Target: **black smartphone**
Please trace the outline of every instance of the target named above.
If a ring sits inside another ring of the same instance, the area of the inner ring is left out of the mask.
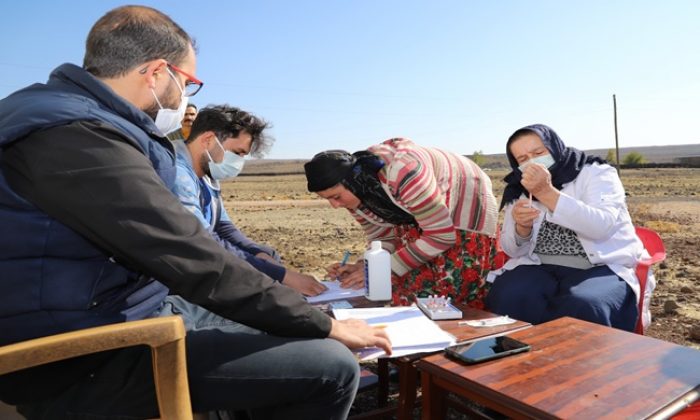
[[[488,338],[465,344],[459,344],[445,348],[446,355],[469,364],[477,363],[531,350],[531,346],[527,344],[507,336]]]

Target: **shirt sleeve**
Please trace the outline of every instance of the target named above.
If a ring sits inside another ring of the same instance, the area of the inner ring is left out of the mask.
[[[431,167],[412,154],[406,153],[399,159],[394,160],[386,170],[387,184],[397,202],[405,208],[413,215],[422,231],[421,235],[416,241],[397,249],[392,255],[392,270],[398,275],[402,275],[414,268],[418,267],[450,248],[456,243],[456,231],[444,196],[438,187]]]
[[[599,165],[595,164],[585,168],[586,172],[581,172],[576,180],[576,187],[577,197],[561,193],[554,211],[547,214],[547,219],[551,222],[572,230],[581,237],[598,242],[603,241],[611,237],[617,227],[617,221],[626,206],[624,189],[615,169],[608,165]]]
[[[365,208],[359,208],[355,210],[348,210],[353,217],[358,222],[365,233],[368,243],[370,243],[375,240],[378,240],[382,242],[382,247],[389,252],[393,253],[396,249],[399,242],[394,232],[394,225],[388,223],[367,209]]]
[[[271,248],[257,243],[245,235],[231,220],[226,210],[221,202],[222,213],[221,218],[217,224],[215,230],[219,236],[223,238],[232,244],[254,255],[262,253],[272,256],[277,253]]]
[[[286,268],[283,266],[258,257],[255,255],[232,244],[228,241],[222,238],[215,232],[211,232],[212,236],[227,250],[250,264],[255,268],[268,276],[274,280],[280,282],[283,280],[286,273]]]
[[[129,268],[156,278],[182,297],[226,318],[278,335],[306,337],[326,337],[330,331],[331,321],[326,315],[306,303],[301,294],[274,281],[222,248],[167,188],[155,172],[151,163],[134,145],[119,132],[99,123],[77,122],[72,124],[37,132],[7,147],[3,153],[3,169],[9,184],[16,192],[54,218],[77,232]]]

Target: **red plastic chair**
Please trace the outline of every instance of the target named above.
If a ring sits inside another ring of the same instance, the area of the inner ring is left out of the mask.
[[[492,266],[492,270],[494,270],[502,268],[504,264],[508,261],[510,257],[503,251],[500,244],[500,239],[501,227],[499,224],[497,227],[497,232],[495,240],[495,247],[496,253],[494,257]]]
[[[508,261],[509,257],[503,250],[499,250],[494,257],[492,269],[494,270],[502,268],[504,264]]]
[[[670,418],[672,420],[695,420],[700,419],[700,402],[696,402],[691,405],[676,415]]]
[[[639,262],[636,268],[636,272],[640,285],[640,296],[638,306],[639,316],[635,330],[635,333],[643,335],[644,331],[642,320],[642,315],[647,279],[650,266],[666,259],[666,252],[664,244],[659,235],[654,231],[645,227],[635,226],[636,234],[642,242],[646,250],[650,254],[651,258]]]

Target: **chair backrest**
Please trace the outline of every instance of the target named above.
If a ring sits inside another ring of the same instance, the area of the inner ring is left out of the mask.
[[[509,256],[502,250],[499,250],[494,257],[493,264],[493,270],[502,268],[505,263],[509,260]]]
[[[640,293],[638,305],[638,312],[639,314],[636,327],[635,332],[642,335],[644,334],[643,318],[645,295],[649,270],[651,265],[665,260],[666,256],[666,252],[664,244],[658,233],[646,227],[635,226],[636,233],[650,256],[650,258],[640,261],[637,266],[635,271],[640,285]]]
[[[510,257],[502,250],[500,243],[501,225],[500,227],[500,223],[497,227],[496,234],[495,242],[494,246],[496,253],[493,260],[492,269],[494,270],[502,268],[504,264],[508,261]]]

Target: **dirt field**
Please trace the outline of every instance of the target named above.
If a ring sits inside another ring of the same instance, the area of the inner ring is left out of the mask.
[[[660,339],[700,349],[700,169],[648,169],[644,170],[623,170],[622,179],[629,195],[628,202],[634,223],[656,229],[665,241],[668,259],[655,267],[658,285],[652,299],[653,322],[646,334]],[[327,203],[306,192],[304,175],[286,175],[282,176],[245,176],[224,184],[224,194],[230,214],[241,229],[254,239],[274,246],[282,253],[285,263],[321,278],[324,272],[323,267],[339,260],[345,250],[350,250],[356,259],[364,250],[363,234],[345,210],[332,210]],[[268,162],[256,167],[257,172],[294,172],[299,170],[300,162]],[[351,414],[359,414],[377,407],[373,392],[363,392],[356,398]],[[493,181],[496,195],[500,197],[503,187],[499,180],[506,174],[494,171],[489,173]],[[465,416],[449,411],[448,418],[452,420],[464,420]],[[396,388],[394,384],[390,398],[396,399]],[[420,418],[420,410],[415,409],[414,418]]]
[[[623,170],[622,179],[628,194],[628,203],[635,224],[651,227],[659,232],[665,242],[668,259],[654,268],[659,283],[652,299],[653,321],[647,335],[700,349],[700,198],[700,169],[647,169],[643,170]],[[281,252],[285,263],[322,279],[325,266],[340,260],[345,250],[352,251],[351,260],[359,257],[364,249],[363,234],[345,210],[333,210],[326,202],[307,192],[304,175],[286,175],[282,176],[245,176],[224,184],[224,195],[230,214],[239,227],[255,240],[272,245]],[[495,192],[499,198],[503,188],[501,180],[503,172],[491,172]]]

